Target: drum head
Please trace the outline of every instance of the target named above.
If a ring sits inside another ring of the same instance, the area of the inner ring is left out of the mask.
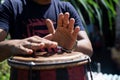
[[[87,61],[90,59],[89,56],[88,56],[84,54],[79,52],[75,52],[67,53],[65,52],[60,54],[56,53],[52,54],[52,53],[43,52],[39,52],[34,54],[36,54],[36,56],[34,57],[29,57],[31,56],[27,57],[19,56],[15,56],[9,59],[8,60],[8,64],[12,67],[27,69],[31,68],[34,69],[44,69],[59,68],[70,67],[72,66],[83,65],[89,62]]]

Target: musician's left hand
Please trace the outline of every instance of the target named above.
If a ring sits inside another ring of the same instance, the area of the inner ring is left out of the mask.
[[[44,38],[48,38],[50,41],[50,39],[54,41],[58,42],[58,45],[66,49],[72,49],[76,41],[78,33],[80,29],[79,27],[75,27],[74,29],[74,26],[75,20],[72,18],[69,19],[70,14],[67,12],[64,14],[60,13],[58,19],[57,28],[55,31],[52,21],[49,19],[46,20],[46,21],[49,32],[53,34],[50,34],[44,37]]]

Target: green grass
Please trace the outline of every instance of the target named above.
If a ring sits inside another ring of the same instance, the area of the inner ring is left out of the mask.
[[[0,80],[9,80],[10,74],[10,66],[8,66],[7,61],[6,59],[5,61],[1,62],[0,65]]]
[[[10,76],[10,67],[7,62],[7,58],[5,61],[1,62],[0,63],[0,80],[9,80]],[[6,38],[6,40],[10,39],[10,35],[9,34]]]

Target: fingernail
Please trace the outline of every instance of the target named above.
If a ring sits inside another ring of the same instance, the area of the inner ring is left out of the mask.
[[[33,50],[29,50],[28,53],[31,54],[33,53]]]

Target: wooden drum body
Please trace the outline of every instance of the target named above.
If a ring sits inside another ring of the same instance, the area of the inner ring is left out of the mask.
[[[86,67],[88,62],[89,62],[89,58],[88,56],[83,54],[79,52],[65,53],[58,54],[58,53],[53,54],[51,53],[43,52],[39,53],[41,52],[37,53],[36,52],[36,57],[30,57],[26,56],[28,57],[19,56],[15,56],[9,59],[8,58],[8,63],[11,67],[11,69],[10,80],[86,80],[88,79],[86,70],[87,71]]]

